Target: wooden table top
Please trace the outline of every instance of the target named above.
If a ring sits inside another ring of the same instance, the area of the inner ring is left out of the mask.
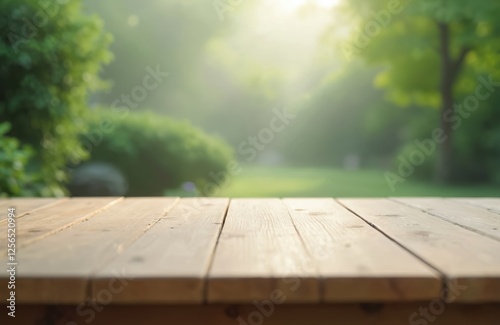
[[[500,198],[456,198],[298,199],[150,198],[69,198],[63,199],[0,199],[0,241],[2,265],[7,265],[7,208],[16,207],[16,258],[17,266],[16,295],[18,303],[81,303],[91,298],[103,303],[164,304],[243,303],[279,297],[289,303],[406,302],[443,298],[450,302],[469,303],[500,302]],[[0,285],[6,288],[8,279],[6,273],[1,272]],[[1,298],[5,300],[6,290],[1,290]]]

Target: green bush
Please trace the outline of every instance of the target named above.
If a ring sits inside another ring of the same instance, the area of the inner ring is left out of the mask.
[[[218,138],[208,135],[186,122],[177,121],[151,113],[133,113],[122,115],[99,109],[94,112],[89,132],[84,140],[91,153],[91,161],[106,162],[120,169],[127,179],[129,186],[128,195],[134,196],[147,195],[162,195],[166,189],[178,188],[183,182],[192,182],[201,188],[210,180],[210,171],[215,173],[225,170],[228,162],[233,156],[231,148]]]
[[[40,189],[35,186],[36,182],[36,175],[27,171],[27,166],[34,153],[33,149],[26,145],[21,146],[18,140],[14,138],[5,136],[5,134],[12,128],[8,122],[0,123],[0,150],[0,197],[17,196],[31,196],[39,194]]]
[[[66,164],[86,159],[87,153],[80,147],[79,136],[85,129],[85,116],[89,91],[100,89],[103,85],[98,76],[102,63],[110,61],[111,55],[107,50],[111,36],[102,32],[102,22],[95,17],[83,14],[80,1],[2,0],[0,4],[0,61],[0,121],[8,121],[13,125],[7,136],[16,138],[23,144],[29,144],[34,150],[34,167],[41,171],[41,182],[46,188],[46,195],[64,195],[64,183],[67,179]]]

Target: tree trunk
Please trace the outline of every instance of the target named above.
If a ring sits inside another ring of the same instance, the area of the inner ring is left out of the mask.
[[[443,131],[447,140],[440,144],[438,148],[438,159],[436,171],[436,179],[442,183],[446,183],[450,181],[452,177],[453,167],[453,128],[451,122],[455,113],[453,105],[453,88],[455,81],[468,53],[470,52],[471,48],[463,46],[457,58],[453,59],[450,52],[450,37],[449,24],[438,22],[440,41],[441,73],[441,83],[440,88],[442,103],[440,114],[440,127]]]
[[[453,61],[450,54],[450,43],[449,26],[445,23],[438,23],[440,38],[441,75],[441,82],[440,89],[442,102],[440,112],[440,128],[443,130],[446,140],[442,143],[438,145],[438,159],[436,169],[436,178],[438,182],[445,183],[450,181],[452,172],[453,157],[452,142],[453,129],[449,120],[454,113],[453,108],[453,86],[454,82]]]

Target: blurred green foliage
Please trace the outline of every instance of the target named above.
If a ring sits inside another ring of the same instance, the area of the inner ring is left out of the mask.
[[[5,136],[11,127],[9,122],[4,122],[0,124],[0,148],[3,148],[0,152],[0,197],[17,196],[35,196],[40,194],[40,188],[36,188],[36,179],[39,175],[27,170],[27,165],[34,153],[33,149],[27,145],[20,145],[19,141],[15,138]]]
[[[225,171],[227,162],[232,158],[232,150],[220,139],[206,134],[188,122],[176,121],[166,117],[162,117],[150,112],[137,112],[124,115],[101,109],[93,111],[88,136],[97,145],[91,149],[92,161],[110,163],[119,169],[125,176],[129,184],[129,191],[127,195],[135,196],[142,195],[162,195],[165,189],[178,187],[184,182],[191,182],[201,188],[210,181],[209,176],[210,172]]]
[[[376,85],[384,89],[388,99],[396,105],[403,107],[413,105],[434,110],[430,113],[423,111],[405,124],[409,136],[403,143],[402,150],[394,156],[407,156],[412,150],[414,140],[429,138],[433,129],[439,127],[445,132],[447,139],[432,156],[427,158],[416,174],[429,179],[434,176],[438,179],[450,181],[484,181],[498,179],[499,140],[500,130],[496,122],[500,119],[498,89],[489,90],[483,88],[483,92],[491,93],[479,100],[478,109],[467,111],[464,101],[468,96],[477,97],[476,90],[481,83],[479,78],[492,79],[494,83],[500,80],[500,19],[500,2],[481,0],[463,0],[449,1],[427,0],[418,1],[352,0],[345,3],[346,12],[355,20],[356,27],[345,41],[340,43],[340,51],[350,57],[359,57],[372,65],[383,67],[374,79]]]
[[[403,121],[415,112],[409,109],[400,110],[385,101],[382,91],[374,88],[371,81],[380,69],[368,67],[359,62],[355,62],[347,67],[340,73],[336,73],[334,78],[326,78],[309,99],[302,103],[302,112],[294,127],[287,135],[287,140],[284,145],[286,156],[297,164],[305,166],[332,166],[343,167],[345,156],[354,155],[358,156],[362,163],[360,167],[386,167],[385,161],[401,146],[404,141],[403,135],[399,132]]]
[[[98,75],[103,63],[109,62],[112,57],[107,49],[112,37],[102,31],[102,21],[95,16],[89,16],[82,13],[80,1],[3,0],[0,4],[0,60],[2,64],[0,70],[0,121],[9,121],[12,127],[6,135],[10,138],[15,138],[24,144],[29,144],[34,150],[34,155],[30,163],[36,169],[40,171],[41,178],[37,180],[44,185],[43,195],[61,195],[65,193],[63,183],[67,181],[66,164],[76,163],[88,157],[88,153],[81,147],[78,136],[86,130],[85,117],[87,110],[87,98],[90,91],[99,89],[104,86]],[[19,188],[8,191],[13,195],[30,194],[23,192],[24,181],[20,177]],[[24,156],[24,162],[29,158]]]
[[[458,58],[463,47],[468,49],[463,71],[456,85],[456,95],[466,94],[475,90],[471,86],[477,85],[476,76],[481,73],[494,74],[496,78],[500,73],[500,59],[497,54],[500,49],[500,22],[498,18],[500,11],[500,3],[495,1],[481,0],[456,0],[452,1],[430,0],[413,1],[409,0],[353,0],[345,2],[347,10],[355,25],[349,37],[337,45],[340,51],[352,50],[353,57],[359,57],[372,64],[385,67],[376,78],[376,84],[386,90],[389,99],[402,106],[406,106],[412,103],[425,107],[438,108],[441,103],[439,91],[441,75],[439,23],[448,24],[450,29],[450,53],[453,58]],[[391,4],[397,4],[394,13],[390,12]]]
[[[379,13],[388,8],[392,0],[342,0],[340,6],[330,10],[314,1],[304,2],[293,10],[287,1],[258,0],[235,6],[222,21],[210,0],[100,1],[70,1],[60,5],[58,1],[6,0],[0,4],[0,28],[3,36],[0,46],[0,122],[8,121],[13,125],[1,141],[18,138],[18,150],[24,151],[24,144],[33,148],[33,155],[24,155],[26,180],[45,185],[42,195],[62,195],[69,173],[84,160],[103,161],[119,168],[127,176],[131,195],[159,195],[190,180],[201,189],[209,179],[209,173],[224,170],[233,153],[220,139],[205,135],[204,131],[221,137],[234,148],[269,125],[273,108],[286,106],[297,118],[258,152],[255,162],[286,165],[391,169],[415,150],[415,140],[426,140],[439,124],[441,66],[438,22],[449,24],[451,57],[457,59],[465,46],[468,50],[460,73],[453,85],[453,102],[459,104],[476,90],[479,76],[500,80],[500,27],[498,2],[482,0],[441,1],[437,0],[399,1],[400,11],[388,17]],[[500,90],[494,92],[453,132],[453,168],[456,182],[500,181]],[[125,116],[116,115],[106,108],[89,113],[88,107],[112,107],[115,100],[131,94],[144,78],[145,68],[151,66],[169,73],[168,79],[128,109],[136,111]],[[438,157],[435,151],[411,175],[428,180],[433,176]],[[356,45],[361,31],[374,22],[382,25],[376,35],[368,37],[366,46]],[[9,192],[16,195],[30,193],[36,186],[20,185],[21,192]],[[346,63],[345,44],[349,44],[351,52]],[[192,124],[174,122],[174,118],[189,120]],[[48,18],[45,22],[38,12],[43,9]],[[109,81],[110,88],[99,77]]]

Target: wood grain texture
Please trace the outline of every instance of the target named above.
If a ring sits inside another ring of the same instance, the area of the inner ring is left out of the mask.
[[[74,198],[76,199],[66,200],[58,204],[35,210],[21,218],[16,219],[17,245],[18,249],[52,234],[56,233],[75,224],[82,222],[93,216],[101,210],[110,206],[121,200],[121,198]],[[5,223],[0,223],[0,247],[7,247],[7,237],[6,237],[8,225]],[[6,256],[6,252],[3,250],[0,256]]]
[[[418,210],[387,199],[340,199],[341,203],[401,245],[421,258],[445,275],[447,284],[450,288],[447,299],[459,302],[469,302],[500,301],[500,242],[484,236]]]
[[[421,210],[429,214],[433,215],[450,222],[500,241],[500,215],[493,212],[488,211],[484,208],[453,200],[447,199],[423,198],[399,198],[394,200],[401,203]]]
[[[62,202],[68,199],[46,198],[14,198],[10,199],[0,199],[0,223],[7,221],[7,209],[12,207],[15,208],[15,212],[16,218],[20,218],[38,209],[43,208]]]
[[[265,319],[266,324],[320,323],[319,319],[309,322],[300,314],[296,314],[287,306],[300,303],[302,310],[312,303],[322,307],[321,302],[340,303],[413,301],[438,297],[440,283],[449,289],[441,297],[455,304],[500,302],[500,241],[484,228],[496,226],[495,199],[478,204],[460,199],[397,200],[383,199],[237,199],[229,201],[224,199],[128,198],[80,198],[39,205],[33,200],[32,210],[18,220],[18,248],[17,302],[40,304],[76,304],[89,300],[101,307],[120,304],[159,304],[178,305],[210,303],[253,304],[257,310],[268,302],[280,298],[275,315],[282,315],[278,310],[288,310],[291,316],[270,317]],[[6,223],[0,223],[0,245],[6,245]],[[459,308],[452,321],[469,320]],[[7,287],[7,271],[0,275],[0,287]],[[343,323],[356,324],[367,320],[361,317]],[[400,320],[380,316],[390,324]],[[173,312],[167,318],[177,321],[177,314]],[[0,290],[0,299],[5,299],[6,290]],[[378,315],[368,319],[377,325]],[[224,315],[235,314],[230,310],[223,310]],[[0,261],[5,266],[7,261],[4,256]],[[314,309],[320,314],[327,312],[321,309]],[[174,306],[164,309],[172,312]],[[201,313],[203,309],[193,308]]]
[[[288,207],[296,228],[309,252],[317,262],[323,281],[323,301],[330,302],[377,301],[415,301],[440,297],[441,291],[441,282],[439,273],[432,269],[415,257],[332,199],[286,199],[285,202]]]
[[[19,262],[18,277],[17,288],[17,300],[21,303],[79,303],[85,301],[89,296],[88,286],[90,278],[107,263],[123,252],[126,248],[155,223],[178,201],[173,198],[130,198],[117,203],[106,209],[99,212],[93,217],[84,222],[80,222],[65,230],[58,232],[46,237],[35,245],[30,245],[19,251],[17,257]],[[105,294],[112,299],[114,295],[119,293],[119,289],[127,279],[120,274],[121,270],[116,270],[116,277],[109,284],[109,289]],[[6,285],[6,278],[0,278],[0,285]],[[5,258],[0,263],[6,264]],[[2,290],[2,300],[5,294]]]
[[[161,305],[151,306],[132,306],[100,305],[96,304],[81,306],[19,306],[15,324],[32,325],[48,324],[63,325],[108,325],[112,324],[129,325],[146,324],[150,325],[181,324],[226,325],[347,325],[491,325],[497,325],[500,318],[500,304],[471,305],[443,304],[439,300],[402,304],[348,304],[284,305],[276,304],[262,307],[262,302],[246,305],[237,305],[165,306]],[[0,323],[9,325],[12,320],[7,318],[5,312],[0,314]]]
[[[471,205],[478,206],[482,207],[493,213],[500,214],[500,198],[454,198],[456,199],[451,199],[449,200],[457,201],[462,203],[466,203]]]
[[[229,200],[225,199],[210,199],[192,198],[182,200],[122,254],[98,272],[93,280],[93,293],[96,301],[100,302],[99,292],[107,289],[115,274],[115,270],[122,270],[122,276],[127,279],[131,279],[119,294],[114,297],[113,302],[145,304],[150,303],[202,303],[204,298],[204,288],[205,280],[218,237],[221,230]]]
[[[280,199],[233,199],[230,204],[226,219],[213,260],[213,264],[209,273],[207,297],[209,303],[220,302],[250,302],[254,300],[267,299],[278,291],[284,294],[289,302],[316,302],[320,300],[319,283],[319,274],[315,263],[305,249],[294,227],[286,207]]]

